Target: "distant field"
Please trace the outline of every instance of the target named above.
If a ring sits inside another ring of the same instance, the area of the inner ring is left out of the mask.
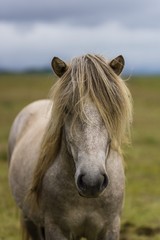
[[[132,132],[132,146],[125,148],[126,178],[126,197],[122,219],[122,235],[121,240],[144,240],[149,239],[156,240],[160,240],[160,132],[159,128],[160,122],[160,77],[132,77],[127,83],[131,91],[134,102],[134,120]],[[6,147],[9,130],[15,116],[25,105],[37,99],[47,98],[50,88],[55,80],[52,74],[23,74],[9,75],[0,75],[0,240],[20,240],[18,213],[8,187],[7,172]]]

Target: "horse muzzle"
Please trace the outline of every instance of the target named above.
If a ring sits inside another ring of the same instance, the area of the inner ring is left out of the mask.
[[[106,173],[102,173],[104,174],[100,174],[97,176],[90,177],[92,176],[85,174],[80,174],[77,179],[77,186],[79,194],[83,197],[90,198],[95,198],[99,196],[104,190],[107,187],[108,183],[108,177]]]

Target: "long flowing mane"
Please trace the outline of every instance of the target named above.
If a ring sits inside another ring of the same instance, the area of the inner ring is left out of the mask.
[[[34,172],[33,179],[30,190],[30,195],[34,196],[35,200],[38,200],[41,189],[43,178],[48,168],[51,166],[60,150],[61,144],[62,131],[65,119],[67,113],[72,112],[73,118],[73,126],[77,117],[79,117],[83,120],[85,120],[84,105],[86,99],[90,97],[96,106],[105,124],[111,140],[111,147],[119,151],[121,144],[129,138],[129,134],[130,124],[132,120],[132,102],[130,93],[124,81],[118,76],[114,72],[107,61],[102,56],[87,54],[73,59],[68,69],[64,74],[54,85],[51,90],[51,99],[53,100],[53,104],[51,117],[43,139],[38,162]]]

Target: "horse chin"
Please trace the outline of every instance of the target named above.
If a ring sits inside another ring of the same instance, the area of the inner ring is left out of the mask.
[[[102,193],[97,194],[96,192],[96,194],[92,193],[93,194],[89,193],[84,193],[80,191],[78,191],[79,195],[84,198],[98,198],[101,194]]]

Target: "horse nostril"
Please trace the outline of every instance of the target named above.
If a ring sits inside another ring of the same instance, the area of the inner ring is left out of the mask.
[[[101,186],[101,190],[105,189],[107,187],[109,180],[108,182],[108,178],[106,174],[103,174],[103,182]]]
[[[87,187],[84,181],[84,177],[85,175],[84,174],[80,174],[78,177],[77,184],[80,190],[81,189],[83,191],[85,191]]]

